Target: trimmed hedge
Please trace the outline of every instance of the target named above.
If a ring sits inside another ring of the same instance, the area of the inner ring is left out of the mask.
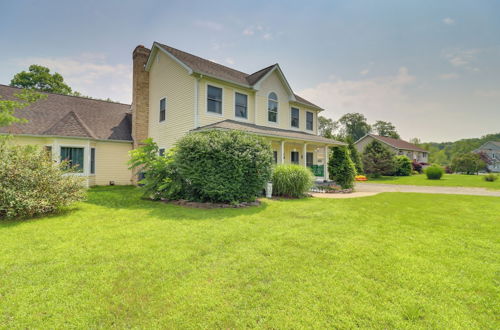
[[[192,201],[234,203],[248,201],[252,201],[261,194],[263,188],[270,179],[272,174],[272,152],[270,144],[263,138],[240,131],[215,131],[190,133],[179,140],[176,146],[176,151],[173,157],[178,173],[183,180],[186,198]]]
[[[315,177],[310,169],[299,165],[291,164],[280,164],[275,167],[272,175],[273,191],[273,195],[277,196],[292,197],[303,197],[312,188]]]
[[[436,165],[432,165],[425,169],[425,173],[428,179],[433,180],[439,180],[442,176],[444,173],[444,171],[440,166]]]

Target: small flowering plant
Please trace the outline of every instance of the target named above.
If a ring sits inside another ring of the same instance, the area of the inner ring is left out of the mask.
[[[359,175],[355,176],[355,181],[367,181],[367,177],[363,175]]]

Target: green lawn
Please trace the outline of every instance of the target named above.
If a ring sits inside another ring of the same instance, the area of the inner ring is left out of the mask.
[[[500,176],[497,181],[491,182],[484,181],[484,175],[473,175],[451,174],[444,174],[440,180],[430,180],[423,174],[401,177],[384,176],[376,179],[374,178],[369,179],[366,183],[378,183],[402,185],[438,186],[448,186],[471,187],[480,187],[492,189],[500,189]]]
[[[355,199],[318,199],[266,201],[259,208],[200,210],[141,200],[137,190],[129,186],[92,189],[87,201],[62,214],[29,221],[0,221],[0,328],[126,328],[239,328],[252,327],[275,328],[498,328],[500,251],[500,199],[495,197],[390,193]]]

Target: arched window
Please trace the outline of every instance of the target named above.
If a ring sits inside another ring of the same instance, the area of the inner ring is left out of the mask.
[[[268,97],[268,121],[276,123],[277,122],[278,108],[278,98],[276,94],[277,93],[271,92]]]

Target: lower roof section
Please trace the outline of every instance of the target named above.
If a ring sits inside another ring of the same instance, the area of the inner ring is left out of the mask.
[[[311,142],[329,145],[345,145],[345,143],[337,141],[320,136],[303,132],[283,129],[246,123],[228,119],[212,124],[211,124],[194,129],[193,132],[210,130],[214,129],[227,130],[238,130],[262,136],[280,139],[295,140],[305,142]]]

